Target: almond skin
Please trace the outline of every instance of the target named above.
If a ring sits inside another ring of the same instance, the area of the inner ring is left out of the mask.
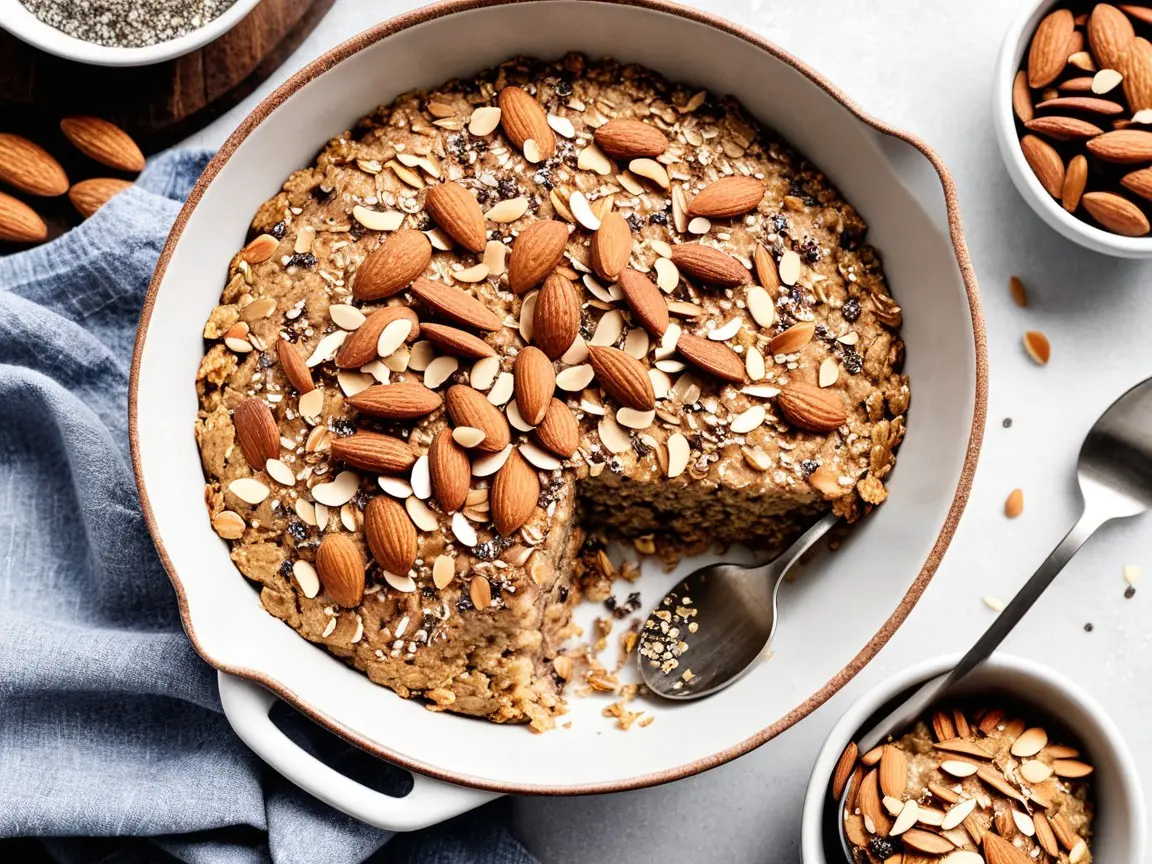
[[[758,243],[753,253],[753,263],[758,283],[773,297],[781,284],[777,266],[773,257],[762,245]]]
[[[590,260],[596,274],[607,281],[615,281],[627,265],[631,253],[632,241],[630,230],[627,221],[619,212],[611,211],[602,219],[600,227],[593,233],[591,241]]]
[[[639,120],[618,118],[610,120],[593,131],[594,141],[601,150],[610,157],[622,160],[657,157],[665,152],[670,144],[667,137],[657,128]]]
[[[472,193],[454,181],[447,181],[426,190],[425,208],[431,218],[460,245],[471,251],[482,253],[487,242],[484,218],[479,202]]]
[[[69,182],[65,172],[59,162],[40,146],[29,140],[18,135],[3,133],[0,137],[0,180],[29,195],[52,197],[68,192]]]
[[[566,404],[553,396],[542,420],[535,429],[536,436],[542,445],[555,454],[564,458],[570,458],[579,447],[580,432],[576,419]]]
[[[1136,129],[1123,129],[1105,133],[1088,141],[1086,146],[1089,153],[1104,161],[1121,164],[1134,164],[1152,161],[1152,132]]]
[[[1095,5],[1087,23],[1087,34],[1089,47],[1100,69],[1110,68],[1123,71],[1122,61],[1135,39],[1135,35],[1133,25],[1126,15],[1114,6],[1102,3]],[[1137,110],[1137,106],[1133,106],[1133,110]]]
[[[451,429],[443,428],[434,438],[428,452],[430,476],[433,492],[442,509],[448,513],[456,512],[464,505],[469,489],[471,474],[470,462],[466,451],[453,439]]]
[[[1124,75],[1122,85],[1131,110],[1135,112],[1152,107],[1152,43],[1142,37],[1135,39],[1122,59],[1120,69]]]
[[[498,96],[498,102],[501,109],[501,125],[506,135],[519,149],[523,151],[525,141],[530,139],[536,142],[541,156],[546,159],[552,157],[556,151],[555,135],[547,122],[547,116],[542,106],[526,91],[519,87],[509,86],[501,90]]]
[[[1063,163],[1059,155],[1051,145],[1034,135],[1027,135],[1020,140],[1023,155],[1039,181],[1046,191],[1055,198],[1062,194],[1065,171]]]
[[[432,311],[442,317],[461,325],[485,331],[495,331],[501,329],[503,325],[501,320],[479,300],[461,289],[435,282],[419,276],[412,285],[413,294]]]
[[[47,226],[38,214],[20,200],[0,191],[0,241],[23,243],[39,242],[47,239]]]
[[[87,219],[114,196],[132,186],[131,182],[114,178],[94,178],[76,183],[68,191],[69,199],[78,212]]]
[[[1089,112],[1099,114],[1103,116],[1116,116],[1124,113],[1125,109],[1121,104],[1110,100],[1095,97],[1081,96],[1068,96],[1050,99],[1040,102],[1035,106],[1037,110],[1060,109]]]
[[[1123,236],[1137,237],[1147,235],[1150,229],[1149,221],[1139,207],[1121,196],[1107,192],[1091,192],[1083,195],[1081,201],[1083,207],[1098,223],[1110,231]]]
[[[836,393],[801,381],[793,381],[783,388],[777,398],[777,404],[784,416],[795,426],[810,431],[824,434],[834,431],[848,421],[841,397]]]
[[[855,768],[859,754],[858,746],[853,742],[849,742],[838,761],[834,771],[831,786],[831,796],[834,801],[839,801],[848,782]]]
[[[727,345],[683,332],[679,337],[676,348],[678,353],[692,365],[722,380],[735,384],[742,384],[745,380],[745,362]]]
[[[62,119],[59,126],[69,141],[88,157],[109,167],[128,172],[140,172],[145,166],[145,159],[139,148],[129,135],[111,122],[91,116],[76,116]]]
[[[991,832],[984,834],[983,843],[983,852],[987,864],[1031,864],[1032,859],[1009,841]]]
[[[1012,102],[1014,111],[1020,122],[1026,123],[1034,118],[1034,109],[1027,78],[1027,73],[1023,70],[1019,70],[1015,78],[1012,93]]]
[[[1067,63],[1069,53],[1067,48],[1075,30],[1074,17],[1068,9],[1060,9],[1046,16],[1039,25],[1031,43],[1028,60],[1028,84],[1034,88],[1045,87],[1058,77]]]
[[[883,794],[894,798],[901,799],[907,787],[908,777],[908,767],[907,758],[902,750],[892,745],[886,745],[882,754],[879,771],[879,781],[881,790]]]
[[[286,340],[282,338],[277,341],[277,350],[278,360],[282,371],[289,382],[297,391],[300,396],[316,388],[310,370],[294,346]]]
[[[364,571],[366,566],[363,555],[358,545],[347,534],[331,533],[322,541],[316,552],[316,563],[317,575],[327,594],[337,605],[348,608],[358,606],[363,598],[365,583]]]
[[[578,337],[580,322],[580,300],[573,285],[562,275],[554,273],[546,279],[537,297],[533,320],[533,341],[552,361],[560,358]]]
[[[355,273],[352,287],[354,296],[359,300],[374,301],[390,297],[406,289],[414,279],[423,273],[431,261],[432,248],[430,242],[423,232],[410,229],[402,229],[389,235],[382,244],[368,254]]]
[[[643,328],[653,336],[661,337],[667,329],[669,322],[669,315],[667,303],[661,291],[647,276],[629,268],[619,274],[619,284],[629,307]]]
[[[453,356],[474,359],[489,356],[495,356],[496,352],[490,345],[479,338],[463,330],[439,324],[426,324],[421,326],[421,335],[442,351]]]
[[[264,470],[266,462],[279,456],[280,449],[279,432],[274,418],[267,404],[260,398],[252,397],[239,404],[233,413],[233,422],[237,441],[246,460],[251,468],[256,471]]]
[[[589,346],[589,357],[599,385],[621,406],[641,411],[652,410],[655,406],[655,397],[651,381],[643,364],[635,358],[618,349],[602,346]]]
[[[543,420],[556,386],[555,372],[551,360],[538,348],[528,345],[517,354],[513,367],[515,400],[520,413],[524,420],[535,427]]]
[[[792,354],[798,352],[810,342],[815,332],[815,325],[811,322],[799,322],[773,337],[768,344],[769,351],[772,355],[783,354]]]
[[[556,220],[539,220],[529,225],[514,241],[508,263],[508,274],[509,286],[515,294],[522,294],[539,284],[553,271],[563,258],[568,238],[568,229],[565,224]]]
[[[439,408],[442,403],[441,397],[435,392],[416,382],[399,382],[387,384],[375,384],[352,396],[346,397],[345,402],[359,412],[370,416],[396,420],[410,420],[426,416]]]
[[[689,216],[703,216],[709,218],[732,218],[744,215],[756,209],[765,192],[765,184],[756,178],[737,175],[720,178],[707,186],[689,203],[688,212]]]
[[[364,531],[369,548],[377,563],[390,573],[404,575],[413,567],[418,550],[418,540],[416,528],[402,505],[385,495],[378,495],[370,500],[364,510]]]
[[[709,284],[725,287],[733,287],[750,283],[751,279],[749,272],[742,264],[730,255],[718,249],[696,243],[686,243],[673,246],[671,258],[679,270]]]
[[[1069,212],[1074,212],[1078,209],[1087,181],[1088,168],[1087,161],[1083,154],[1077,154],[1070,161],[1066,171],[1061,196],[1062,206]]]
[[[411,309],[401,306],[388,306],[371,313],[360,327],[346,338],[335,359],[336,366],[342,369],[357,368],[377,359],[377,346],[380,335],[389,323],[402,319],[410,320],[412,326],[405,341],[410,342],[416,339],[420,334],[419,319]]]
[[[1148,200],[1152,200],[1152,168],[1145,168],[1129,173],[1122,178],[1121,183],[1125,188],[1137,195]]]
[[[1075,118],[1059,116],[1036,117],[1025,125],[1029,130],[1060,141],[1073,141],[1091,138],[1102,134],[1103,130],[1094,124]]]
[[[490,495],[491,513],[494,525],[503,537],[508,537],[525,524],[533,514],[540,495],[539,480],[535,471],[521,455],[518,450],[513,450],[493,481]]]
[[[264,233],[253,238],[239,253],[240,258],[250,264],[262,263],[270,259],[275,254],[280,242],[271,234]]]
[[[488,401],[484,394],[468,386],[458,384],[450,387],[446,395],[446,404],[449,415],[454,426],[468,426],[479,429],[485,433],[485,438],[475,449],[487,452],[499,452],[510,442],[510,428],[502,412]]]
[[[416,461],[417,455],[410,445],[399,439],[383,434],[368,432],[358,432],[350,436],[333,438],[331,445],[331,455],[336,459],[361,470],[387,474],[400,474],[409,471]]]

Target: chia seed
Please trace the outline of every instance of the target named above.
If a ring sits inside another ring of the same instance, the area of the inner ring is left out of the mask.
[[[1012,418],[1005,418],[1002,422],[1002,426],[1006,429],[1011,428],[1013,423]]]
[[[38,19],[68,35],[91,43],[114,47],[142,47],[172,40],[205,26],[230,8],[236,0],[21,0],[24,6]]]
[[[291,267],[298,267],[311,268],[315,267],[317,260],[314,254],[310,252],[294,253],[289,259],[286,266]]]
[[[1094,630],[1094,626],[1090,621],[1084,625],[1084,632],[1090,633]]]

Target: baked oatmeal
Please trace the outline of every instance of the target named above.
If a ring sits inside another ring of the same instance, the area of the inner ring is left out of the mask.
[[[547,729],[564,709],[554,658],[569,635],[589,538],[632,538],[638,548],[671,555],[735,541],[771,551],[790,541],[818,514],[830,509],[853,521],[884,500],[909,401],[897,307],[860,217],[821,173],[730,100],[670,83],[649,69],[571,54],[556,63],[521,58],[426,92],[405,93],[329,142],[312,166],[295,173],[253,218],[251,241],[233,258],[221,300],[205,327],[196,430],[206,476],[208,514],[242,574],[260,585],[263,605],[303,635],[405,697],[421,696],[431,707]]]
[[[1091,861],[1093,810],[1090,783],[1092,768],[1055,728],[1029,724],[1029,712],[958,704],[937,709],[903,736],[860,756],[851,744],[837,766],[831,790],[836,801],[849,788],[844,828],[859,863],[897,860],[1026,864],[1033,861],[1078,864]]]

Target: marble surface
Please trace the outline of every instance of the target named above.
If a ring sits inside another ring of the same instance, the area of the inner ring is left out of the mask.
[[[990,116],[992,72],[1003,30],[1020,5],[1016,0],[970,0],[964,3],[882,0],[717,0],[699,5],[758,32],[816,67],[874,115],[919,135],[939,151],[958,183],[967,240],[982,288],[992,372],[988,430],[971,499],[951,549],[920,603],[901,630],[858,678],[803,723],[742,759],[693,778],[651,790],[580,799],[517,799],[517,830],[544,861],[660,860],[664,864],[704,860],[781,862],[797,860],[803,789],[823,737],[854,697],[892,672],[924,657],[966,648],[992,619],[982,595],[1010,597],[1072,524],[1079,510],[1072,469],[1082,436],[1102,409],[1129,386],[1152,374],[1152,265],[1108,259],[1076,248],[1045,226],[1013,189],[995,147]],[[1045,661],[1075,679],[1102,703],[1125,734],[1147,785],[1152,777],[1152,737],[1146,733],[1152,694],[1152,518],[1106,526],[1079,554],[1008,642],[1005,650]],[[244,103],[188,142],[217,145],[261,97],[293,70],[350,35],[417,4],[368,0],[338,0],[331,12],[286,65]],[[1037,367],[1020,347],[1024,329],[1043,329],[1052,341],[1052,360],[1046,368]],[[1134,598],[1125,600],[1121,567],[1144,564],[1148,576]],[[1014,307],[1006,287],[1012,273],[1026,280],[1032,303],[1026,311]],[[1013,486],[1025,490],[1025,512],[1014,522],[1002,516],[1003,501]]]

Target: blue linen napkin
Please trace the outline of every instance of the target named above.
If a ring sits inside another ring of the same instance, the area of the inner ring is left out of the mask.
[[[499,802],[429,831],[396,837],[352,819],[309,797],[268,769],[234,736],[220,708],[214,673],[195,653],[181,628],[174,595],[142,520],[131,470],[127,429],[127,392],[131,355],[142,298],[173,219],[212,153],[182,150],[156,158],[132,188],[115,197],[87,221],[58,240],[0,260],[0,780],[0,838],[42,837],[50,855],[63,861],[151,861],[171,856],[187,862],[359,862],[364,860],[529,863],[533,860],[505,829],[507,804]],[[402,771],[359,752],[286,709],[284,729],[336,764],[384,791],[408,780]]]

